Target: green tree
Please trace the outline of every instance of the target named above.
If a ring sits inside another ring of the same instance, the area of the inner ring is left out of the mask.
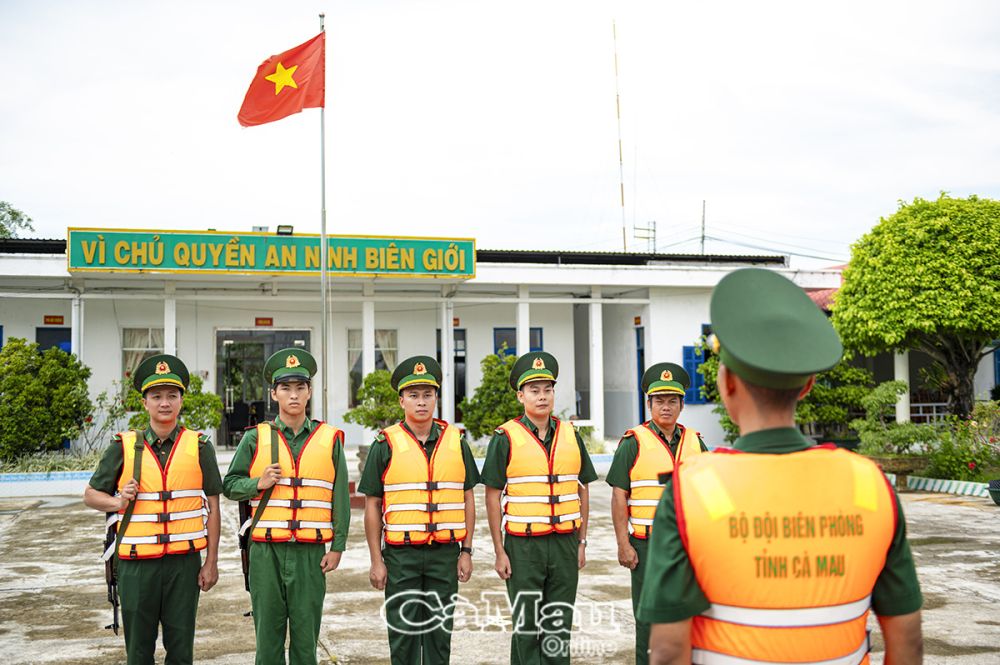
[[[188,429],[204,432],[218,427],[221,422],[223,403],[219,396],[210,392],[203,392],[203,379],[194,373],[190,378],[188,389],[185,391],[183,403],[178,420],[180,425]],[[133,388],[126,399],[126,407],[128,411],[136,411],[129,421],[128,426],[131,430],[143,431],[149,424],[149,414],[143,407],[141,394]]]
[[[942,386],[954,414],[966,418],[974,404],[973,378],[980,360],[991,351],[990,341],[1000,337],[1000,261],[996,255],[1000,242],[1000,202],[974,196],[960,200],[943,194],[935,202],[917,198],[911,203],[901,202],[896,214],[884,219],[852,247],[852,259],[843,274],[843,285],[834,302],[833,322],[849,350],[863,355],[918,350],[930,356],[945,371]]]
[[[482,380],[471,398],[467,397],[462,400],[461,405],[463,423],[470,434],[475,438],[486,436],[506,421],[521,416],[524,410],[517,399],[516,392],[510,388],[509,379],[510,372],[516,360],[515,355],[505,355],[505,345],[497,353],[486,356],[481,362]]]
[[[796,422],[822,439],[848,437],[853,414],[863,409],[863,400],[874,385],[874,376],[866,369],[853,366],[846,361],[842,361],[828,371],[817,374],[815,385],[808,395],[798,403],[796,410]],[[715,404],[713,412],[719,415],[721,425],[726,435],[727,442],[732,443],[739,435],[739,428],[730,418],[721,401],[717,385],[719,357],[711,353],[697,369],[705,378],[702,390],[704,396]]]
[[[0,238],[8,238],[17,237],[20,230],[24,230],[33,231],[34,229],[31,218],[5,201],[0,201]]]
[[[400,421],[404,418],[403,410],[399,404],[399,394],[391,387],[391,373],[384,369],[374,371],[366,376],[356,395],[358,402],[357,406],[347,411],[343,416],[346,421],[374,430],[380,430]]]
[[[74,356],[54,347],[41,352],[37,344],[18,338],[10,338],[0,351],[0,459],[7,460],[35,452],[60,448],[65,439],[73,439],[79,434],[92,410],[86,383],[92,372]]]

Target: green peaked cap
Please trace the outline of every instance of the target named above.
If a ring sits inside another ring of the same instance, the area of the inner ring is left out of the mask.
[[[434,358],[427,356],[412,356],[400,362],[392,373],[391,380],[392,388],[398,392],[415,385],[429,385],[440,389],[443,373],[439,363]]]
[[[545,380],[555,382],[558,377],[559,369],[558,363],[554,356],[548,353],[540,351],[525,354],[519,357],[514,364],[510,374],[509,381],[512,388],[519,391],[524,384],[532,381]]]
[[[838,363],[843,353],[843,347],[839,337],[827,317],[802,289],[786,278],[772,271],[758,268],[748,268],[735,271],[725,276],[713,291],[710,307],[711,321],[715,339],[709,342],[723,364],[747,382],[764,387],[779,389],[804,387],[811,375],[831,368]]]
[[[177,356],[166,354],[159,354],[146,359],[138,366],[133,375],[133,385],[139,392],[144,394],[150,388],[163,385],[174,386],[180,388],[182,392],[186,391],[189,383],[189,373],[185,364]]]
[[[641,380],[642,391],[648,396],[665,393],[684,395],[691,384],[690,377],[684,368],[674,363],[664,362],[652,365],[644,373]]]
[[[284,381],[298,380],[309,382],[317,372],[317,364],[315,358],[308,352],[300,348],[287,348],[278,351],[269,357],[264,366],[264,378],[267,383],[272,384]]]

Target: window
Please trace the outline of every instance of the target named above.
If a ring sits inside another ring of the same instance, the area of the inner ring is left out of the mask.
[[[702,396],[701,389],[704,384],[704,376],[697,371],[699,366],[704,360],[701,347],[693,346],[683,346],[683,366],[685,370],[691,378],[691,387],[685,392],[685,404],[704,404],[708,401]]]
[[[164,328],[122,328],[122,368],[123,374],[130,377],[142,361],[155,355],[163,353],[164,347]]]
[[[358,406],[357,393],[363,383],[362,368],[362,331],[358,329],[348,329],[349,404],[351,408]],[[395,368],[398,360],[397,353],[397,331],[376,329],[375,334],[375,370],[384,369],[392,372]]]
[[[504,355],[517,355],[516,328],[494,328],[494,353],[499,353],[502,346],[506,343],[506,350]],[[529,331],[529,337],[530,351],[543,351],[543,335],[541,327],[531,327]]]

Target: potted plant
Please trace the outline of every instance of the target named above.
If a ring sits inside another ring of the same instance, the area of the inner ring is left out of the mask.
[[[898,423],[891,419],[898,397],[909,389],[902,381],[889,381],[879,385],[861,400],[866,416],[852,421],[851,425],[858,433],[861,441],[859,452],[876,462],[884,472],[896,474],[896,491],[905,491],[907,487],[907,476],[925,470],[931,462],[928,453],[940,436],[935,426],[910,423]]]

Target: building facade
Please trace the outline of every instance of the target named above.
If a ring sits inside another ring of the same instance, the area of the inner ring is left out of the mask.
[[[261,378],[262,363],[275,349],[298,345],[317,355],[321,369],[314,385],[313,415],[346,429],[349,446],[367,442],[370,434],[342,419],[363,376],[378,368],[392,368],[399,359],[414,354],[439,355],[446,375],[440,416],[461,422],[459,402],[479,386],[481,359],[504,348],[508,354],[543,348],[560,359],[560,376],[556,391],[556,414],[593,426],[597,435],[613,439],[646,417],[638,383],[644,366],[661,360],[682,363],[696,379],[681,421],[702,432],[710,446],[724,442],[718,419],[699,394],[698,344],[708,329],[710,291],[727,272],[753,265],[779,271],[806,289],[836,288],[840,278],[836,271],[793,271],[784,256],[732,256],[534,251],[469,250],[463,274],[408,274],[383,261],[370,273],[350,274],[342,264],[328,279],[328,358],[321,358],[322,303],[318,272],[271,265],[271,272],[211,265],[211,253],[202,249],[201,267],[188,263],[181,271],[148,264],[155,254],[137,257],[134,245],[124,246],[116,260],[109,240],[103,265],[96,245],[89,245],[87,265],[72,229],[67,240],[0,240],[0,334],[4,341],[16,336],[48,346],[63,345],[94,370],[89,384],[93,394],[110,388],[147,355],[162,352],[177,354],[225,404],[225,416],[216,440],[231,446],[246,427],[275,412]],[[270,254],[271,234],[257,234],[255,241]],[[170,232],[141,231],[134,237],[164,239]],[[117,231],[87,231],[102,238]],[[395,245],[408,239],[377,239]],[[215,262],[224,264],[224,247]]]

